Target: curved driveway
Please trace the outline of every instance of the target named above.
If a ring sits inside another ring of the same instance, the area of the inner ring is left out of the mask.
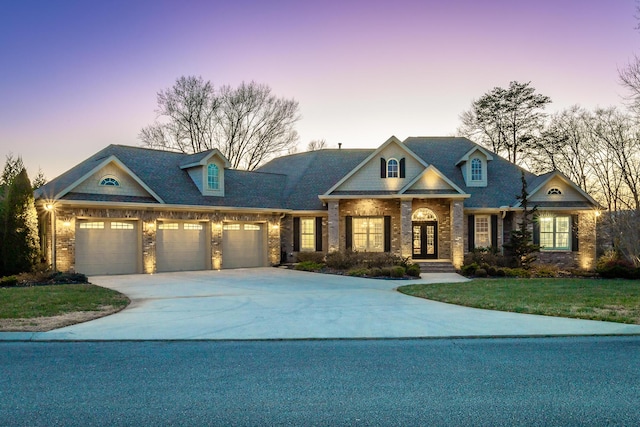
[[[310,273],[274,268],[245,269],[170,273],[150,275],[104,276],[91,277],[92,283],[123,292],[131,298],[132,304],[121,312],[104,318],[43,333],[34,334],[33,340],[146,340],[251,339],[366,338],[563,335],[640,333],[640,326],[500,312],[461,307],[407,296],[395,291],[395,287],[410,283],[447,282],[467,280],[457,274],[426,274],[418,281],[377,280]]]

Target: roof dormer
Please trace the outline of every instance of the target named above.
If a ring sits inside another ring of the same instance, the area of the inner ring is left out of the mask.
[[[455,166],[460,166],[467,187],[486,187],[488,184],[488,162],[494,159],[492,155],[481,147],[477,146],[472,149],[459,159]]]
[[[222,153],[216,149],[205,152],[191,155],[180,165],[181,169],[186,170],[196,186],[204,196],[224,196],[224,169],[230,167],[230,163]]]

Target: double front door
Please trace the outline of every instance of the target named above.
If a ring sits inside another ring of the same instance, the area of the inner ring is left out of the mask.
[[[437,259],[437,221],[427,221],[423,222],[412,222],[413,259]]]

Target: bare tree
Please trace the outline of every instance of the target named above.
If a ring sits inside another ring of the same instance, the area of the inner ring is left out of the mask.
[[[219,149],[229,160],[233,168],[254,169],[272,156],[285,151],[296,144],[298,136],[294,128],[295,123],[299,118],[297,101],[277,97],[271,94],[271,90],[268,86],[255,83],[243,83],[236,89],[226,85],[216,91],[211,83],[199,77],[180,77],[172,87],[158,93],[158,121],[142,129],[139,136],[144,146],[172,150],[187,153],[199,152],[213,148]]]
[[[535,89],[530,86],[530,82],[524,83],[512,81],[507,89],[496,87],[473,102],[470,110],[463,112],[460,116],[462,126],[458,129],[458,133],[471,138],[491,149],[495,152],[504,156],[513,163],[524,164],[528,160],[534,140],[542,128],[545,115],[542,110],[552,101],[549,97],[535,93]]]
[[[307,151],[315,151],[323,149],[327,147],[327,144],[325,139],[322,139],[318,140],[314,140],[310,141],[307,145]]]

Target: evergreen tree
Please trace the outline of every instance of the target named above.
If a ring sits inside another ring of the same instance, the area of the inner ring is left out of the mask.
[[[533,224],[533,219],[537,209],[535,206],[530,210],[528,206],[528,198],[529,194],[527,188],[527,183],[525,177],[524,170],[521,175],[522,186],[520,195],[516,196],[520,203],[523,209],[522,217],[518,225],[518,229],[510,231],[510,243],[503,245],[510,255],[514,257],[517,262],[518,266],[528,269],[537,258],[536,254],[540,249],[539,245],[533,244],[533,234],[529,226]]]
[[[38,220],[34,200],[32,186],[25,169],[22,170],[9,185],[2,203],[2,236],[0,252],[2,263],[2,269],[0,275],[9,275],[31,270],[38,260],[39,250]]]

